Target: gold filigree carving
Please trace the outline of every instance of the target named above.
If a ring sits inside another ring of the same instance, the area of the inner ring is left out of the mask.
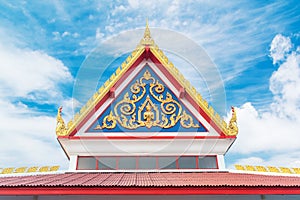
[[[165,92],[165,87],[159,81],[154,78],[148,70],[146,70],[142,77],[133,84],[130,88],[131,95],[127,92],[123,97],[123,99],[116,104],[110,114],[103,118],[102,125],[98,125],[94,128],[95,130],[104,129],[113,129],[116,127],[117,123],[124,128],[132,130],[141,127],[146,127],[150,129],[151,127],[170,128],[174,126],[178,123],[185,128],[200,128],[199,124],[195,124],[193,118],[183,110],[181,104],[175,100],[169,92]],[[157,101],[156,104],[151,100],[150,96]],[[148,88],[148,95],[144,99]],[[140,106],[135,105],[139,102],[141,102]]]
[[[228,135],[233,136],[237,135],[238,133],[237,121],[236,112],[234,107],[231,107],[232,111],[232,118],[230,120],[228,127]]]
[[[104,117],[103,121],[103,125],[102,127],[99,125],[96,126],[95,129],[96,130],[105,128],[110,129],[112,129],[116,127],[116,122],[115,118],[112,113],[111,111],[110,114],[105,117]]]
[[[68,135],[68,130],[63,119],[61,115],[62,110],[62,106],[60,106],[58,110],[57,117],[56,133],[57,136],[64,136]],[[72,123],[73,122],[69,123],[71,122],[67,123],[71,125]]]

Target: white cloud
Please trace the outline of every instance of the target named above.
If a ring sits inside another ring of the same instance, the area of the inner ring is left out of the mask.
[[[282,36],[281,34],[277,34],[273,39],[270,48],[270,58],[271,56],[273,60],[273,64],[275,64],[279,62],[280,61],[284,60],[284,59],[286,55],[290,50],[292,46],[290,38]]]
[[[295,121],[288,118],[282,118],[275,113],[271,111],[265,112],[259,112],[253,107],[251,103],[246,103],[237,110],[239,133],[238,137],[236,141],[232,147],[230,151],[238,153],[247,154],[258,152],[265,152],[272,151],[274,152],[300,150],[300,146],[297,139],[299,136],[298,131],[300,127],[298,121]]]
[[[66,157],[56,140],[55,135],[55,118],[41,115],[33,115],[33,111],[21,104],[18,105],[14,105],[6,101],[0,100],[0,119],[1,123],[0,130],[1,134],[0,157],[0,167],[16,167],[41,165],[54,165],[59,164],[62,168],[66,168],[68,163]]]
[[[81,35],[80,34],[76,32],[71,35],[75,38],[77,38]]]
[[[296,52],[292,52],[292,53],[288,55],[285,61],[278,69],[278,70],[273,73],[270,79],[270,88],[271,92],[275,95],[274,98],[274,102],[272,105],[273,111],[279,114],[280,116],[285,117],[285,116],[298,119],[300,114],[300,68],[299,63],[300,65],[300,54]]]
[[[65,120],[67,122],[73,118],[75,114],[74,112],[77,108],[81,108],[83,106],[77,99],[73,98],[67,98],[61,101],[60,102],[60,106],[64,107],[63,108],[63,117]]]
[[[247,158],[243,158],[236,161],[236,164],[245,165],[263,165],[265,164],[261,164],[265,161],[261,158],[257,157],[249,157]],[[235,167],[233,166],[228,167],[233,169]]]
[[[53,40],[58,41],[62,40],[63,38],[68,37],[78,38],[80,35],[80,34],[76,32],[72,33],[71,33],[67,31],[65,31],[61,34],[60,32],[56,31],[51,33],[53,34],[52,35],[54,36]]]
[[[1,38],[0,45],[0,57],[1,61],[0,68],[0,119],[1,123],[0,130],[1,134],[0,151],[0,167],[18,167],[36,165],[50,165],[59,164],[66,169],[67,160],[56,139],[55,131],[56,121],[55,117],[48,117],[53,113],[42,113],[37,109],[31,108],[19,101],[19,97],[26,100],[43,104],[50,104],[55,106],[64,105],[67,111],[71,113],[72,104],[70,103],[72,99],[64,96],[60,90],[61,84],[72,83],[73,78],[68,69],[61,61],[41,51],[14,47],[14,40],[10,40],[9,44],[5,41],[6,35]]]
[[[244,104],[244,105],[237,109],[238,117],[239,133],[238,138],[230,151],[246,154],[261,152],[273,152],[274,155],[281,152],[300,152],[299,134],[300,126],[300,90],[300,55],[298,51],[293,51],[288,54],[285,52],[285,58],[280,58],[282,63],[276,71],[272,75],[270,79],[270,89],[273,94],[273,101],[268,110],[266,111],[260,111],[255,109],[250,102]],[[280,40],[283,44],[278,41],[277,46],[285,46],[290,39],[280,35]],[[295,163],[300,164],[300,157],[291,159]],[[278,56],[273,56],[273,59],[277,62],[278,60]],[[276,158],[274,157],[269,159],[271,160]],[[288,153],[286,156],[289,157]]]
[[[123,5],[119,5],[121,6],[117,6],[114,8],[115,9],[111,11],[112,16],[116,15],[123,12],[127,10],[127,8]]]
[[[70,32],[66,31],[64,33],[63,31],[62,37],[70,36],[71,35]]]
[[[267,166],[283,167],[287,167],[291,168],[294,167],[298,168],[300,165],[300,158],[299,160],[300,155],[300,151],[298,151],[296,152],[282,153],[276,154],[273,156],[269,158],[265,159],[259,157],[255,157],[253,156],[241,159],[235,160],[237,161],[233,164],[250,165],[251,165],[258,166],[256,165]],[[234,165],[232,165],[227,168],[235,169]]]
[[[54,58],[41,51],[34,51],[27,49],[22,49],[14,47],[6,46],[0,44],[0,57],[1,61],[0,68],[1,71],[0,76],[0,80],[1,84],[0,86],[1,96],[5,95],[6,97],[10,96],[14,96],[25,97],[33,92],[41,92],[45,93],[50,96],[58,95],[59,91],[57,87],[59,83],[69,83],[73,81],[72,75],[70,73],[68,69],[61,61]]]
[[[96,31],[96,39],[97,41],[101,41],[103,38],[104,34],[102,33],[100,28],[97,28]]]
[[[128,2],[131,8],[136,9],[140,6],[140,1],[136,0],[128,0]]]
[[[105,25],[105,30],[109,32],[113,33],[115,29],[113,26],[109,25],[107,25],[106,27]]]
[[[172,1],[171,5],[169,6],[166,12],[167,15],[171,15],[178,14],[179,8],[180,8],[179,1],[177,0],[176,1]]]
[[[71,18],[69,14],[65,9],[65,5],[66,3],[61,1],[55,0],[48,3],[53,4],[54,8],[55,6],[56,12],[55,14],[62,20],[69,21],[71,21]]]
[[[53,40],[57,41],[62,39],[61,38],[61,37],[59,32],[55,31],[56,32],[52,32],[53,37],[54,36]]]
[[[247,3],[241,3],[224,2],[220,4],[204,1],[195,2],[185,1],[170,1],[166,0],[160,1],[146,1],[142,3],[135,0],[128,0],[128,4],[119,5],[113,8],[126,8],[122,12],[122,16],[129,16],[135,19],[132,23],[126,20],[128,17],[121,20],[119,15],[113,15],[111,12],[108,21],[109,25],[102,29],[108,32],[119,32],[134,27],[143,26],[146,18],[149,19],[150,26],[155,27],[160,27],[180,32],[197,41],[197,43],[203,45],[214,61],[219,67],[226,83],[228,81],[237,77],[245,70],[253,66],[253,62],[265,56],[265,46],[274,31],[284,19],[276,19],[279,24],[266,24],[270,18],[274,18],[274,12],[283,5],[279,3],[268,4],[264,6],[254,7],[250,9]],[[264,31],[259,30],[257,27],[264,27]]]

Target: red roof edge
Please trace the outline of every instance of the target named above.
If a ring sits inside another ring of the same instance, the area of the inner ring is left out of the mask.
[[[286,194],[284,195],[300,194],[300,187],[254,187],[238,186],[240,187],[66,187],[68,188],[62,187],[22,187],[14,188],[8,187],[0,188],[0,195],[219,195],[223,194],[228,195],[237,195],[248,194],[253,195],[262,194],[271,195]]]

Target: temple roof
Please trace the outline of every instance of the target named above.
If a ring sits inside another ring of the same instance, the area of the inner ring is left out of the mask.
[[[54,194],[130,194],[130,192],[134,194],[152,193],[159,194],[188,194],[204,194],[202,193],[217,194],[223,193],[230,194],[243,194],[247,193],[258,194],[291,194],[300,193],[300,177],[296,175],[292,176],[280,175],[252,174],[246,173],[220,172],[187,172],[183,173],[173,172],[165,173],[167,172],[139,173],[70,173],[52,174],[0,177],[0,195],[7,194],[11,195],[18,192],[24,194]]]
[[[115,85],[133,65],[136,65],[144,59],[148,59],[149,57],[157,63],[161,64],[168,73],[182,86],[183,92],[188,94],[197,105],[199,106],[201,115],[203,115],[208,119],[210,124],[222,135],[227,136],[234,136],[238,133],[234,126],[231,126],[235,121],[228,125],[214,110],[202,96],[197,91],[194,86],[191,85],[189,81],[184,78],[184,77],[163,52],[155,43],[151,36],[149,27],[147,22],[144,34],[144,36],[139,43],[136,48],[117,69],[110,77],[88,101],[67,125],[65,125],[61,117],[61,109],[59,109],[58,114],[58,125],[56,131],[58,136],[71,136],[75,135],[77,130],[78,130],[78,126],[82,125],[87,118],[95,111],[95,108],[107,94],[112,93]]]

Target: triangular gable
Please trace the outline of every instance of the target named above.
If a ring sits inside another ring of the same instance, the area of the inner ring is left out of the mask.
[[[146,64],[138,74],[108,107],[97,119],[86,132],[94,133],[99,132],[181,132],[207,132],[207,130],[202,123],[197,120],[192,114],[176,96],[171,89],[167,87],[165,83],[157,76],[150,66]]]
[[[126,73],[140,65],[144,61],[149,59],[150,61],[154,63],[165,76],[173,80],[174,87],[179,91],[179,96],[185,96],[185,99],[198,113],[210,126],[205,129],[206,130],[212,128],[221,136],[235,136],[237,132],[232,132],[230,128],[227,124],[214,110],[201,96],[196,90],[183,76],[158,47],[154,42],[150,35],[150,31],[147,25],[145,32],[144,37],[138,46],[132,53],[111,76],[99,90],[94,95],[80,111],[80,112],[75,115],[74,120],[70,121],[64,131],[56,134],[59,136],[74,136],[98,110],[110,98],[110,103],[113,102],[116,87],[118,87],[126,77]],[[94,124],[96,129],[96,125],[103,126],[99,124]]]

